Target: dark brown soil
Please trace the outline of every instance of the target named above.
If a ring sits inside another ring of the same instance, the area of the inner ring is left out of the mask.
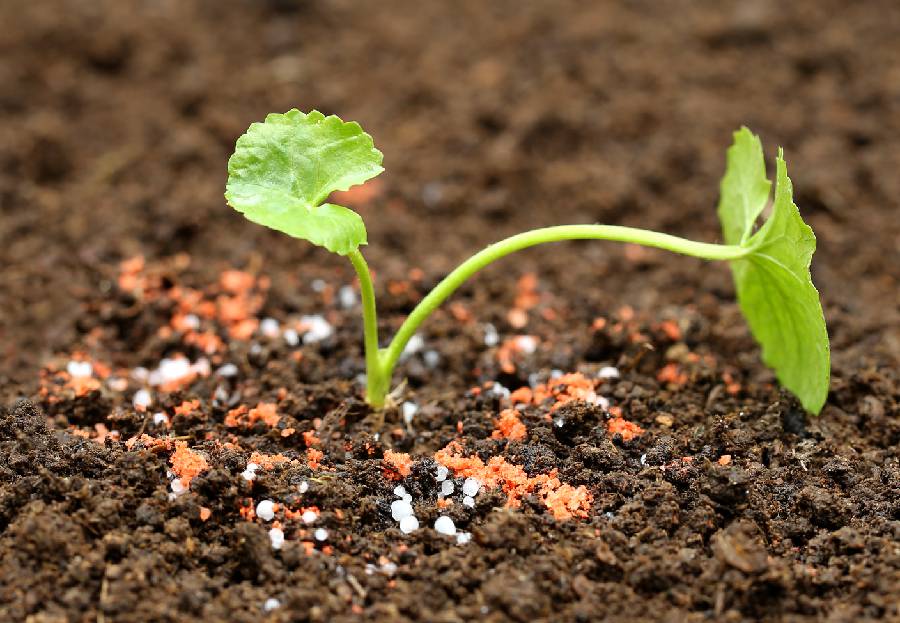
[[[366,9],[347,1],[10,1],[0,3],[0,373],[0,480],[0,619],[7,621],[281,621],[900,620],[900,436],[898,366],[900,362],[900,5],[895,0],[774,2],[380,2]],[[409,382],[402,398],[420,407],[408,427],[396,408],[377,417],[362,403],[359,310],[342,306],[333,291],[353,283],[348,263],[245,221],[222,202],[225,164],[235,139],[251,121],[292,107],[314,108],[360,121],[387,155],[375,197],[354,196],[367,223],[385,335],[397,327],[419,297],[468,253],[506,234],[541,225],[596,221],[639,226],[711,241],[719,237],[714,207],[730,132],[743,123],[760,133],[769,152],[784,144],[802,212],[820,239],[812,273],[824,300],[835,362],[831,392],[821,418],[807,417],[764,368],[734,302],[728,267],[607,244],[569,244],[530,251],[483,273],[423,328],[424,347],[397,370]],[[212,371],[233,363],[237,376],[203,375],[168,392],[157,391],[146,414],[132,405],[141,381],[128,376],[180,351],[194,362],[204,354],[169,327],[178,293],[193,287],[215,302],[222,272],[233,268],[262,278],[250,319],[324,314],[336,332],[322,342],[293,346],[262,334],[230,340],[222,322],[207,325],[226,342],[209,358]],[[450,508],[439,509],[434,453],[456,439],[468,455],[505,458],[532,476],[550,473],[592,495],[587,517],[557,521],[535,493],[510,510],[500,490],[482,491],[468,509],[455,492]],[[601,366],[618,366],[622,377],[598,383],[597,391],[646,432],[630,442],[608,434],[605,410],[573,402],[548,416],[549,404],[524,409],[525,440],[492,440],[493,420],[507,404],[485,386],[493,381],[514,390],[562,371],[595,376]],[[139,434],[176,437],[208,462],[187,493],[170,500],[171,449],[123,442]],[[406,536],[391,517],[394,482],[383,458],[385,451],[409,452],[416,461],[404,481],[422,527]],[[490,322],[503,340],[524,334],[538,337],[538,349],[505,370],[483,336]],[[225,426],[230,408],[276,403],[278,425]],[[287,542],[274,551],[265,522],[247,512],[265,498],[278,502]],[[537,300],[522,328],[508,318],[528,274],[537,275]],[[80,353],[94,363],[92,383],[80,386],[60,373]],[[145,290],[120,279],[120,261],[146,257]],[[295,460],[242,478],[253,451]],[[431,528],[444,513],[473,538],[463,545]],[[321,466],[310,468],[302,432],[320,438]],[[319,508],[314,526],[284,515],[284,508]],[[158,411],[170,417],[171,429],[152,421]]]

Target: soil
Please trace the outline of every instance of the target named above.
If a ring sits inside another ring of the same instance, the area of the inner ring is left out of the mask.
[[[893,1],[697,2],[379,2],[377,8],[339,0],[13,2],[0,8],[0,402],[0,611],[3,621],[499,621],[900,620],[900,384],[900,218],[900,5]],[[728,267],[614,244],[566,244],[532,250],[485,271],[422,328],[422,346],[398,367],[398,406],[377,415],[362,402],[360,321],[348,262],[247,222],[222,202],[225,163],[237,136],[255,119],[294,107],[315,108],[360,121],[386,155],[384,176],[344,198],[367,222],[385,337],[432,285],[475,248],[533,226],[596,221],[639,226],[708,241],[720,238],[714,209],[729,133],[743,123],[760,133],[769,153],[784,144],[802,213],[819,237],[813,269],[832,337],[833,380],[822,416],[809,417],[764,367],[734,301]],[[506,480],[484,484],[471,507],[463,503],[464,459],[503,467]],[[498,419],[524,392],[561,374],[574,401],[532,401]],[[409,494],[420,528],[405,535],[390,514],[397,484]],[[286,540],[278,550],[257,504],[270,499]],[[442,499],[437,461],[453,455],[455,492]],[[464,540],[432,529],[440,515],[450,516]],[[318,341],[303,338],[323,319],[334,332]]]

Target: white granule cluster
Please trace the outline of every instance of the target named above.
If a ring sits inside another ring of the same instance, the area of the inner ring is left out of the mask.
[[[68,361],[66,370],[71,377],[91,377],[93,374],[93,367],[90,362],[82,361]]]
[[[267,317],[260,321],[259,330],[262,335],[268,338],[275,338],[279,337],[281,333],[280,324],[275,318]]]
[[[272,521],[275,516],[275,503],[271,500],[264,500],[259,502],[256,509],[256,515],[264,521]]]
[[[488,323],[483,327],[484,336],[483,340],[486,347],[493,347],[498,345],[500,340],[499,334],[496,328],[493,324]]]
[[[402,415],[404,422],[409,426],[418,410],[418,406],[414,403],[408,401],[403,403],[401,407]]]
[[[227,378],[236,376],[239,371],[236,365],[229,363],[223,365],[216,371],[216,375]]]
[[[164,385],[177,382],[193,375],[204,377],[209,375],[211,371],[211,367],[208,359],[202,357],[192,364],[188,359],[180,357],[178,358],[165,358],[160,361],[157,368],[148,372],[146,379],[149,385],[154,386]]]
[[[440,496],[446,497],[452,495],[455,489],[455,486],[452,480],[445,480],[441,483],[441,487]]]
[[[255,480],[256,476],[256,472],[259,468],[259,465],[252,463],[248,463],[245,469],[241,474],[241,475],[247,482]]]
[[[408,341],[401,354],[400,359],[403,360],[423,350],[425,345],[424,339],[418,334],[414,334]]]
[[[277,528],[273,528],[269,530],[269,536],[271,543],[273,549],[278,550],[283,546],[285,539],[284,533],[281,529]]]
[[[393,493],[400,499],[394,500],[391,504],[391,515],[394,520],[398,522],[400,530],[406,535],[419,528],[419,523],[414,514],[414,510],[411,503],[412,497],[401,484],[394,488]]]
[[[620,371],[615,367],[609,366],[605,366],[600,369],[597,375],[599,379],[616,379],[620,377]]]
[[[515,346],[520,352],[527,355],[535,352],[537,348],[538,342],[537,338],[535,336],[527,335],[523,335],[515,337]]]
[[[334,332],[332,325],[321,315],[305,315],[300,318],[300,323],[305,330],[302,340],[304,344],[312,344],[320,342],[332,336]]]
[[[439,516],[434,524],[434,530],[440,534],[443,534],[448,536],[452,536],[456,534],[456,528],[452,519],[447,516]]]
[[[264,611],[269,612],[279,608],[281,606],[281,602],[276,598],[268,598],[264,603],[263,607]]]
[[[141,389],[134,393],[133,400],[133,404],[136,409],[146,409],[152,402],[152,397],[149,391],[145,389]]]
[[[341,307],[345,309],[349,309],[355,307],[357,303],[357,297],[353,288],[348,285],[344,285],[338,291],[338,301]]]

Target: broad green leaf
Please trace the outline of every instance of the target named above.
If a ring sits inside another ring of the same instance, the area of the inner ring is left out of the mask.
[[[718,211],[726,244],[735,245],[744,243],[751,235],[754,223],[765,207],[768,200],[771,184],[767,178],[761,142],[747,127],[743,127],[734,134],[734,142],[727,152],[727,165],[725,175],[720,184],[720,201]]]
[[[731,262],[739,304],[754,336],[761,346],[763,361],[774,370],[781,384],[795,394],[806,409],[813,413],[820,411],[827,397],[830,373],[830,349],[823,312],[818,293],[812,282],[809,267],[817,243],[812,230],[802,219],[793,200],[792,186],[781,151],[778,153],[775,198],[771,215],[758,231],[740,244],[750,251],[744,258]],[[750,218],[759,205],[765,205],[768,195],[761,197],[759,171],[762,158],[758,139],[743,128],[735,137],[735,143],[729,152],[727,172],[722,184],[722,199],[719,208],[726,239],[744,239],[756,218]],[[736,225],[748,228],[736,238]],[[742,193],[749,193],[752,197],[742,197]]]
[[[346,190],[354,185],[360,184],[382,172],[382,153],[375,148],[371,137],[355,122],[344,122],[336,116],[325,116],[316,110],[306,114],[295,109],[283,114],[269,114],[263,123],[253,123],[245,134],[238,139],[235,150],[228,163],[228,177],[225,196],[228,203],[250,220],[326,248],[335,253],[346,255],[366,243],[366,229],[360,216],[347,208],[324,202],[332,192]]]

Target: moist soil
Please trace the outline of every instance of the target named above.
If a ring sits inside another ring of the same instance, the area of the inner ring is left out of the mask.
[[[0,393],[0,619],[11,621],[283,621],[900,620],[900,485],[898,408],[900,219],[900,4],[885,1],[710,2],[378,3],[377,9],[343,1],[13,2],[0,5]],[[374,414],[362,400],[360,316],[350,266],[340,258],[248,223],[223,204],[224,166],[236,138],[252,120],[297,106],[359,120],[386,155],[386,174],[342,199],[367,221],[384,336],[396,329],[418,299],[464,256],[496,239],[534,226],[592,221],[640,226],[709,241],[719,238],[714,206],[730,132],[743,123],[760,133],[769,153],[784,144],[801,211],[819,237],[813,268],[832,338],[833,379],[822,415],[809,417],[764,367],[734,301],[728,267],[614,244],[570,243],[536,249],[485,271],[422,327],[421,341],[398,368],[396,406]],[[450,470],[455,492],[443,497],[437,460],[449,453],[473,463],[501,462],[520,477],[545,483],[512,495],[510,480],[482,488],[469,507],[461,498],[465,472]],[[390,514],[397,484],[409,494],[420,528],[405,535]],[[525,396],[558,375],[586,391],[570,402]],[[444,514],[468,540],[432,529]],[[498,420],[514,403],[524,432]],[[272,521],[255,515],[264,499],[277,503]],[[284,545],[273,548],[273,521],[283,528]],[[563,504],[547,496],[553,478]]]

